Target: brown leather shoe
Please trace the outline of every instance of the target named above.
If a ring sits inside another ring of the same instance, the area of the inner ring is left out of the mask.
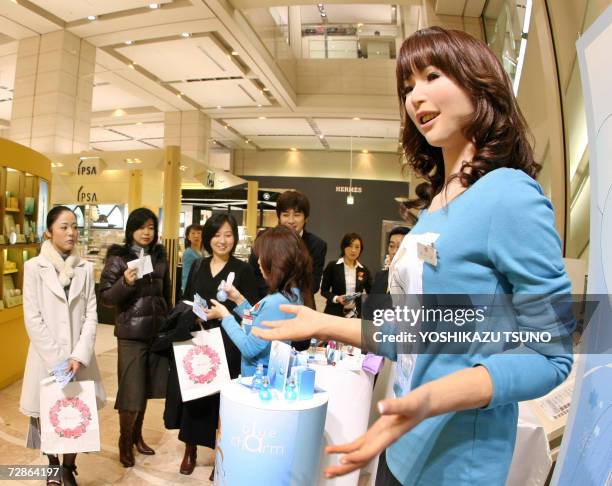
[[[120,435],[118,443],[119,449],[119,459],[121,464],[125,467],[130,467],[134,466],[135,462],[133,451],[133,443],[134,425],[136,418],[137,412],[121,410],[119,411],[120,427]]]
[[[142,429],[144,418],[144,411],[142,412],[138,412],[135,422],[133,432],[133,442],[135,445],[138,452],[145,455],[154,455],[155,451],[149,446],[144,442],[142,435]]]
[[[191,475],[196,465],[197,453],[197,445],[195,444],[186,443],[184,456],[180,466],[180,473],[186,475]]]

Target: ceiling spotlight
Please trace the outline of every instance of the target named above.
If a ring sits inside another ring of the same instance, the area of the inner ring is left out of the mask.
[[[361,119],[358,117],[353,117],[353,120],[358,121]]]
[[[224,125],[224,127],[227,131],[229,129],[229,125],[225,124],[227,125]]]
[[[182,98],[183,93],[178,93],[175,95],[179,98]]]
[[[265,87],[263,89],[264,92],[269,92],[269,89]]]
[[[191,37],[191,33],[187,32],[182,32],[180,37],[187,38]]]
[[[187,166],[183,165],[182,164],[179,168],[179,170],[184,171],[187,169]]]
[[[366,149],[365,149],[363,150],[362,151],[363,154],[367,154],[370,152]]]
[[[321,139],[325,138],[324,137],[324,134],[320,134],[319,137]]]
[[[218,109],[222,109],[222,106],[221,105],[217,105],[216,108]]]
[[[137,126],[141,126],[143,123],[139,121],[139,122],[136,123]]]
[[[134,63],[130,63],[129,66],[129,68],[134,69],[135,69],[135,65]]]
[[[319,9],[322,9],[323,8],[323,4],[319,4],[321,3],[317,4]]]
[[[233,56],[237,56],[240,54],[236,51],[232,51],[231,54]]]
[[[363,26],[363,23],[358,23],[357,26],[359,28]]]
[[[263,120],[267,119],[266,118],[265,116],[261,116],[259,117],[258,118],[258,119]]]
[[[392,6],[391,8],[394,12],[396,10],[396,6]]]
[[[115,109],[112,114],[113,117],[118,117],[125,116],[126,114],[126,112],[122,109]]]
[[[346,200],[347,205],[353,205],[354,203],[354,197],[352,194],[348,194]]]
[[[292,148],[291,146],[290,151],[295,152],[297,151],[297,148],[293,147]]]
[[[246,139],[248,140],[245,140],[245,143],[248,144],[250,143],[250,140]]]
[[[149,6],[150,9],[156,9],[160,8],[160,4],[158,3],[150,3]]]
[[[63,167],[63,164],[60,162],[52,162],[51,165],[52,168],[56,168]]]
[[[132,40],[128,40],[123,43],[126,45],[132,45],[133,43],[133,41]]]
[[[94,15],[90,15],[86,18],[90,21],[94,21],[98,18]]]
[[[263,106],[261,104],[257,104],[257,107],[260,108]]]

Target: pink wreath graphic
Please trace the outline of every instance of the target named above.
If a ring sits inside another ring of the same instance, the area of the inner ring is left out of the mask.
[[[50,410],[49,415],[50,421],[56,434],[64,438],[79,438],[86,432],[88,427],[92,420],[90,408],[78,397],[58,399]],[[80,412],[81,420],[77,426],[72,428],[61,428],[60,423],[59,414],[62,409],[70,407],[77,409]]]
[[[204,384],[211,383],[216,378],[220,363],[220,358],[217,352],[209,346],[205,345],[197,345],[192,348],[185,356],[183,359],[183,366],[190,380],[195,384]],[[196,355],[204,355],[208,357],[211,365],[207,373],[203,374],[195,374],[192,362]]]

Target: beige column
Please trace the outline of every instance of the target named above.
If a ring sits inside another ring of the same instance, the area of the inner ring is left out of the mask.
[[[20,40],[18,49],[10,133],[10,139],[39,151],[49,153],[75,153],[89,149],[89,140],[94,69],[96,52],[95,46],[64,30]]]
[[[180,146],[182,153],[196,159],[204,164],[208,165],[209,151],[209,141],[211,137],[211,122],[209,117],[200,111],[194,110],[193,111],[175,112],[169,112],[165,113],[164,127],[164,142],[165,146],[173,145]]]
[[[135,170],[130,170],[129,175],[128,205],[128,209],[131,213],[131,211],[142,206],[143,175],[143,171],[140,169]]]
[[[248,181],[247,186],[247,215],[246,219],[247,223],[247,234],[254,238],[257,233],[258,200],[258,181]]]
[[[178,244],[180,209],[181,187],[180,158],[181,149],[177,146],[167,146],[165,156],[164,182],[163,197],[163,225],[162,232],[163,243],[166,248],[172,286],[172,301],[174,304],[175,298],[175,294],[176,270],[178,262]]]

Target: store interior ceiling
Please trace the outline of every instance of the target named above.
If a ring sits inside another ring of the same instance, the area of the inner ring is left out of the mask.
[[[271,54],[263,32],[257,31],[249,22],[249,12],[284,4],[276,0],[159,0],[156,4],[146,0],[2,0],[0,6],[0,129],[10,126],[18,40],[65,29],[97,47],[90,137],[91,149],[101,151],[138,150],[164,147],[164,112],[200,110],[212,118],[210,151],[274,149],[289,150],[367,150],[374,152],[397,152],[400,123],[393,77],[395,60],[387,59],[380,81],[388,86],[385,94],[351,94],[351,90],[340,89],[336,96],[314,94],[300,89],[300,64],[295,62],[291,69],[281,69],[284,59]],[[392,23],[396,5],[371,3],[325,5],[329,22]],[[477,16],[482,12],[485,0],[439,0],[435,2],[436,13]],[[302,24],[320,19],[320,8],[314,3],[301,7]],[[344,68],[342,62],[329,59],[331,71],[323,77],[333,84]],[[422,4],[421,0],[404,0],[402,8],[413,9]]]

